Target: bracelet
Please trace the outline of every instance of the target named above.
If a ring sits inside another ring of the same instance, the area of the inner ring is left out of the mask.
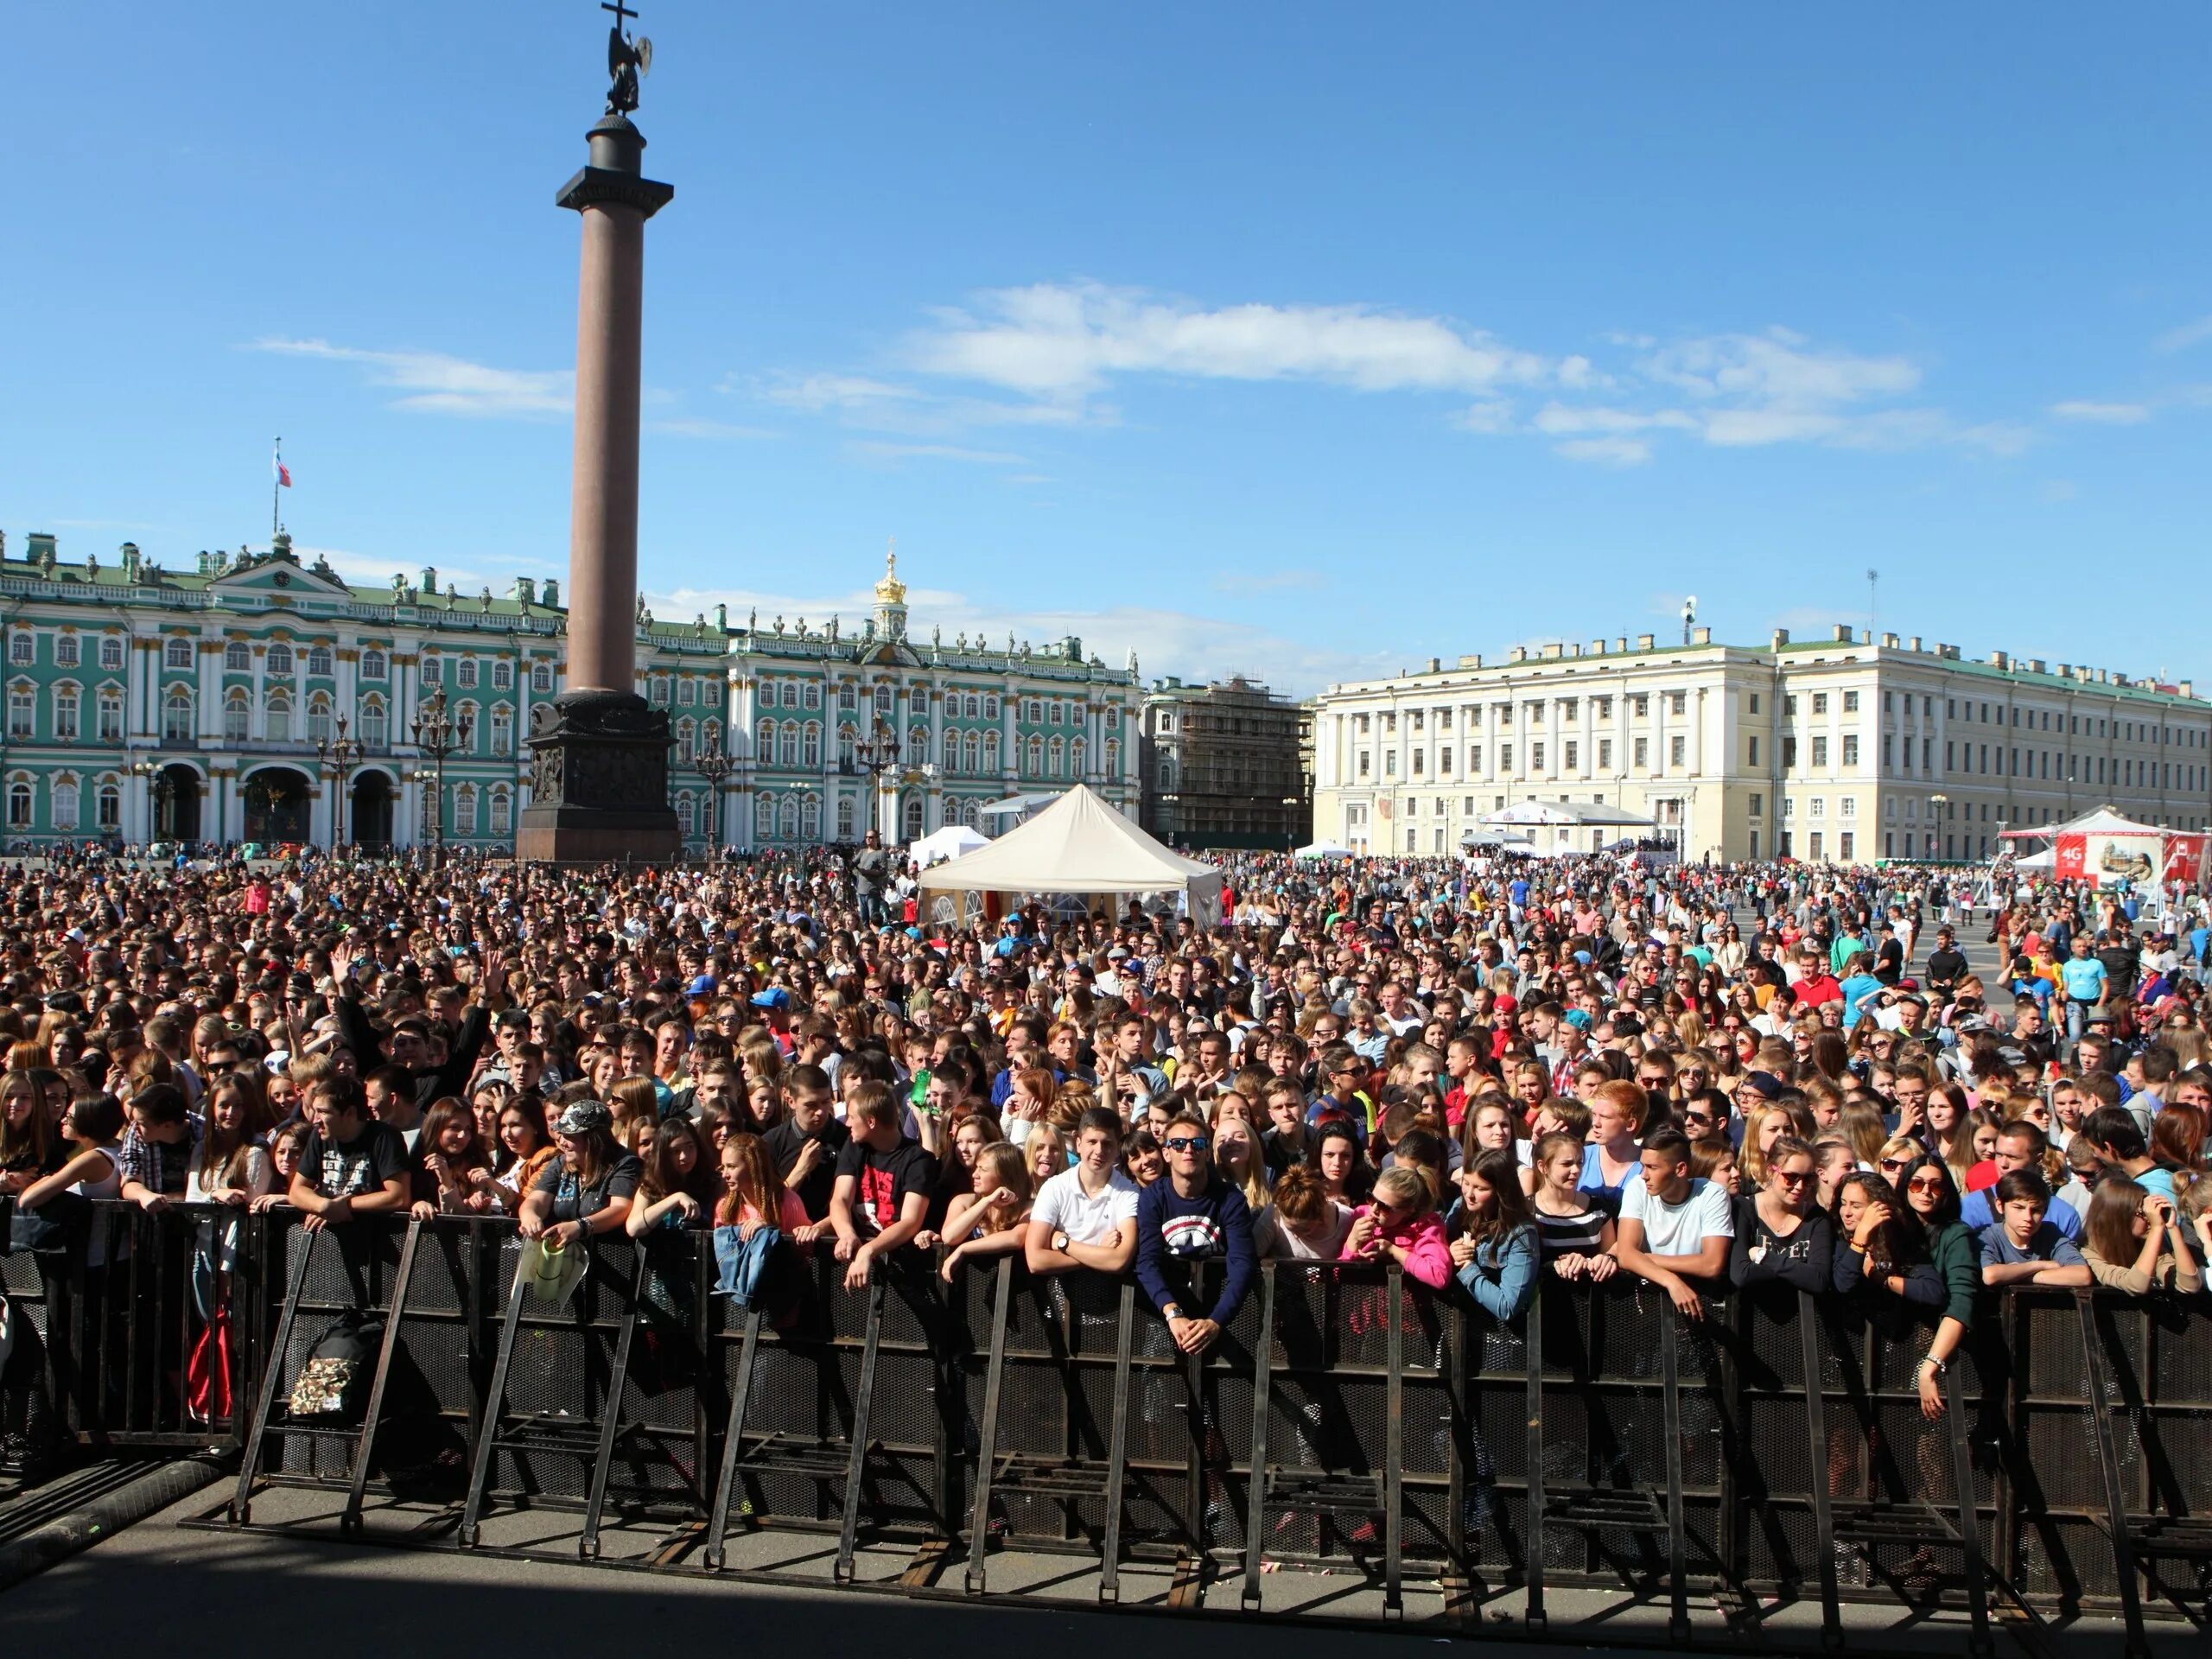
[[[1924,1357],[1921,1362],[1922,1365],[1932,1365],[1939,1376],[1948,1374],[1945,1362],[1931,1355]]]

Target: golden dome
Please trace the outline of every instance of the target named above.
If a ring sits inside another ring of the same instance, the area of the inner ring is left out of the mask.
[[[895,537],[887,555],[887,572],[885,577],[874,586],[874,595],[880,604],[904,604],[907,592],[906,585],[898,579],[896,569]]]

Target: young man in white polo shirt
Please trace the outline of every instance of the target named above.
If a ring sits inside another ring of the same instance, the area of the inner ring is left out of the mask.
[[[1679,1312],[1693,1319],[1703,1318],[1703,1304],[1688,1279],[1719,1281],[1726,1277],[1735,1221],[1726,1189],[1690,1174],[1690,1144],[1679,1130],[1665,1126],[1646,1137],[1641,1150],[1642,1179],[1630,1180],[1624,1192],[1614,1253],[1622,1268],[1665,1289]]]
[[[1133,1261],[1136,1244],[1135,1215],[1140,1189],[1120,1168],[1121,1122],[1113,1110],[1096,1106],[1084,1111],[1077,1125],[1076,1166],[1048,1178],[1036,1195],[1025,1242],[1026,1262],[1032,1274],[1052,1274],[1083,1268],[1109,1274],[1126,1273]]]

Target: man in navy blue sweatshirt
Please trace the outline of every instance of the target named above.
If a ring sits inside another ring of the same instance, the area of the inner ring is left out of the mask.
[[[1166,1321],[1178,1348],[1185,1354],[1199,1354],[1212,1344],[1245,1299],[1258,1266],[1249,1211],[1241,1191],[1217,1171],[1210,1156],[1211,1141],[1206,1123],[1186,1114],[1171,1121],[1163,1138],[1168,1174],[1144,1189],[1138,1203],[1136,1272],[1140,1284]],[[1203,1318],[1192,1305],[1190,1262],[1220,1259],[1225,1266],[1219,1295]]]

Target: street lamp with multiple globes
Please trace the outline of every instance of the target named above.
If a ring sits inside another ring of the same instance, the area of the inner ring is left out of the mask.
[[[855,764],[870,778],[868,804],[862,827],[863,836],[871,829],[880,830],[884,827],[876,823],[877,804],[882,777],[901,766],[904,742],[886,721],[877,719],[871,738],[855,744]]]
[[[434,870],[442,868],[444,802],[443,791],[445,762],[448,755],[467,748],[473,727],[473,715],[466,706],[455,715],[448,715],[444,688],[441,686],[415,715],[412,732],[418,751],[432,761],[434,794],[431,816]]]
[[[365,751],[361,741],[346,736],[347,717],[341,713],[335,717],[335,737],[327,734],[315,741],[319,770],[326,783],[334,782],[335,789],[332,807],[331,847],[334,854],[344,841],[343,830],[346,782],[353,772],[361,764]]]
[[[735,766],[734,760],[721,750],[719,737],[710,739],[693,757],[692,766],[710,785],[709,852],[709,859],[718,855],[721,850],[720,834],[723,783]]]
[[[1936,791],[1929,797],[1928,800],[1931,819],[1940,826],[1948,801],[1948,795]],[[1941,839],[1943,832],[1940,828],[1932,833],[1936,838],[1932,839],[1929,850],[1932,857],[1943,844]],[[1940,855],[1948,857],[1948,851]]]

